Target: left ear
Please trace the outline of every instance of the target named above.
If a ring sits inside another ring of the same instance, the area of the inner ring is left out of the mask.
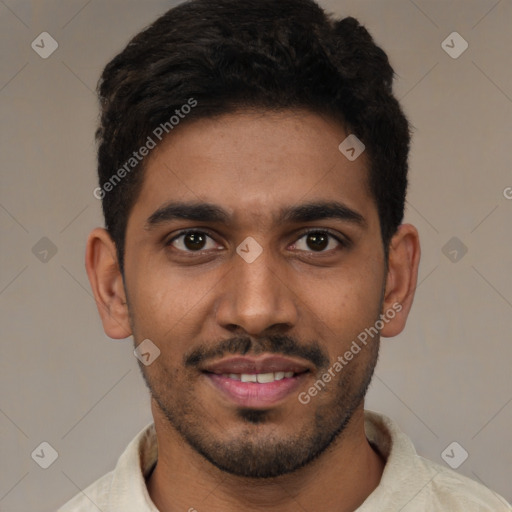
[[[392,337],[397,335],[404,329],[408,315],[412,305],[416,288],[420,254],[419,234],[414,226],[409,224],[401,224],[390,242],[388,261],[388,268],[382,313],[388,319],[381,331],[381,337]],[[395,313],[392,318],[391,310]]]

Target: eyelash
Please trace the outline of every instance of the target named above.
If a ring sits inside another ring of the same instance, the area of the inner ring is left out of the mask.
[[[349,248],[351,244],[350,241],[339,236],[327,229],[322,229],[314,228],[302,232],[295,241],[294,243],[311,233],[320,234],[326,234],[337,241],[341,248]],[[214,237],[207,231],[195,229],[187,229],[179,232],[173,237],[163,244],[168,248],[176,240],[183,236],[193,233],[201,234],[205,235],[214,240]],[[194,255],[195,254],[200,254],[204,252],[204,250],[192,251],[184,251],[180,249],[175,249],[182,253]],[[299,250],[299,252],[305,252],[315,254],[326,254],[334,249],[327,251],[309,251]]]

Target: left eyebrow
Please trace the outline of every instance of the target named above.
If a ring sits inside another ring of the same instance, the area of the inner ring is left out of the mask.
[[[336,219],[351,223],[360,227],[367,227],[367,222],[363,215],[344,204],[336,201],[324,202],[323,201],[282,208],[275,219],[275,223],[303,223],[327,219]],[[145,229],[150,230],[159,225],[174,220],[190,220],[200,222],[212,222],[228,224],[230,220],[230,214],[220,206],[209,203],[194,203],[170,202],[156,210],[146,221]]]
[[[283,209],[279,216],[279,222],[291,222],[296,223],[309,222],[326,219],[336,219],[351,223],[360,227],[367,227],[367,222],[363,215],[344,204],[336,201],[329,202],[314,202]]]

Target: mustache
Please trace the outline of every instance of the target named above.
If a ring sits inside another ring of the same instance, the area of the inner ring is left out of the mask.
[[[265,352],[278,354],[286,356],[293,356],[302,358],[311,362],[319,369],[329,367],[329,358],[327,354],[315,340],[306,346],[299,343],[292,337],[284,335],[271,335],[263,338],[259,338],[255,339],[249,336],[234,337],[221,341],[213,347],[204,345],[197,348],[186,354],[183,359],[184,367],[195,367],[212,359],[218,359],[228,354],[245,355],[250,354],[257,355]]]

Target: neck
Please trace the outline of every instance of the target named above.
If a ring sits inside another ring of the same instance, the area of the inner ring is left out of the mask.
[[[212,465],[183,441],[157,409],[153,407],[158,446],[158,462],[147,483],[148,493],[160,512],[188,511],[233,512],[241,509],[257,512],[271,509],[277,512],[294,512],[299,508],[305,510],[351,512],[357,509],[378,485],[385,465],[381,457],[373,450],[365,436],[364,425],[364,413],[362,405],[355,413],[344,431],[323,454],[306,466],[292,473],[275,478],[255,479],[236,476],[223,472]]]

